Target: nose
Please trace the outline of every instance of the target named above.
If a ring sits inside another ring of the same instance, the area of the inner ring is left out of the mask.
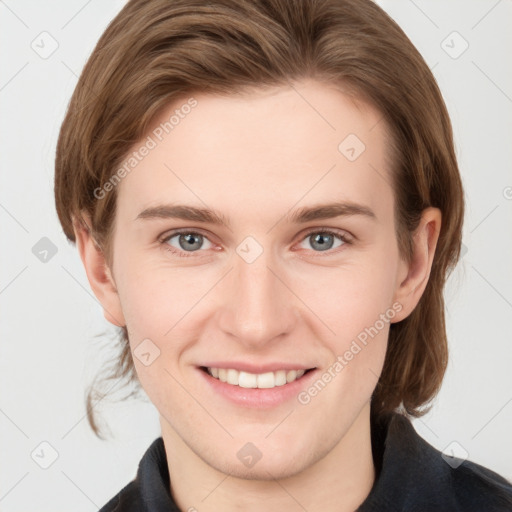
[[[237,342],[252,350],[260,350],[270,344],[278,342],[286,335],[291,333],[298,318],[297,300],[290,288],[290,284],[285,271],[271,256],[271,251],[264,250],[254,261],[246,259],[238,254],[234,255],[234,268],[229,274],[221,293],[225,294],[222,300],[222,306],[219,318],[220,327],[226,335],[235,337]]]

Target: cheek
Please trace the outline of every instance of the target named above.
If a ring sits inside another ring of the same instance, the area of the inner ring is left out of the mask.
[[[139,335],[165,340],[167,336],[171,336],[173,330],[182,326],[182,322],[188,313],[208,290],[210,279],[200,270],[193,271],[176,268],[163,267],[160,265],[152,266],[145,262],[132,260],[123,270],[123,276],[122,285],[119,289],[123,310],[129,329]]]
[[[376,257],[374,262],[369,259],[365,262],[347,268],[331,269],[329,274],[324,274],[323,278],[317,274],[313,273],[302,281],[302,287],[298,293],[307,298],[307,303],[319,316],[342,343],[355,336],[363,329],[372,325],[392,306],[394,293],[395,266],[391,257],[383,261]]]
[[[134,259],[123,270],[124,277],[123,286],[119,287],[123,311],[127,325],[134,364],[140,383],[152,401],[162,412],[171,401],[174,408],[182,401],[187,404],[190,397],[185,394],[180,384],[190,377],[187,371],[186,358],[188,351],[201,337],[201,332],[211,312],[205,310],[209,302],[208,292],[219,279],[213,271],[208,273],[204,270],[162,267],[161,265],[150,266]]]
[[[321,377],[321,381],[336,382],[331,388],[333,402],[350,406],[361,405],[372,393],[382,370],[386,353],[390,325],[401,306],[393,303],[396,262],[396,256],[390,252],[386,255],[382,252],[350,268],[339,269],[315,287],[315,293],[309,295],[308,303],[313,311],[318,312],[322,320],[329,328],[331,335],[325,337],[324,342],[329,348],[331,363]],[[317,387],[323,387],[320,382]]]
[[[333,409],[332,414],[341,425],[348,411],[357,410],[367,402],[374,390],[380,376],[386,355],[390,324],[397,313],[393,305],[392,277],[384,265],[379,268],[374,267],[344,273],[340,272],[336,279],[330,281],[330,293],[314,295],[311,308],[316,311],[321,311],[321,319],[333,332],[322,340],[329,353],[329,362],[311,388],[305,390],[299,398],[300,404],[309,404],[315,402],[319,417],[326,417],[323,408],[328,404],[339,404],[337,408]]]

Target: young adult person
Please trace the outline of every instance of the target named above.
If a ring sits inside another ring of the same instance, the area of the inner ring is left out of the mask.
[[[76,243],[90,283],[108,321],[121,329],[120,374],[138,381],[159,412],[162,435],[147,449],[135,478],[103,507],[102,511],[240,510],[375,511],[512,511],[512,485],[496,473],[470,461],[449,460],[417,435],[408,417],[421,415],[440,387],[448,359],[442,288],[460,253],[464,201],[449,117],[434,77],[413,44],[383,10],[369,0],[211,0],[130,0],[102,35],[79,79],[58,140],[55,185],[57,211],[66,236]]]

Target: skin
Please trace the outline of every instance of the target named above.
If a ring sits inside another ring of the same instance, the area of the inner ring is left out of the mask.
[[[372,326],[395,302],[401,309],[391,321],[399,321],[409,315],[419,301],[428,280],[441,223],[440,210],[427,208],[414,237],[414,256],[409,264],[401,257],[397,246],[385,124],[379,112],[329,85],[305,79],[291,87],[255,90],[242,96],[193,95],[199,104],[117,185],[118,200],[113,241],[113,265],[110,269],[88,232],[76,226],[77,244],[92,288],[111,324],[128,327],[132,351],[146,338],[159,348],[161,354],[148,367],[133,357],[140,382],[159,412],[174,499],[182,510],[264,510],[353,511],[367,496],[375,480],[370,434],[370,398],[382,370],[389,332],[389,323],[305,406],[294,397],[270,409],[235,405],[209,387],[197,367],[206,361],[293,362],[325,373],[365,327]],[[216,209],[230,221],[230,228],[181,219],[135,219],[144,208],[172,202]],[[286,221],[285,216],[301,207],[348,200],[372,209],[375,219],[362,215],[343,216],[296,225]],[[356,134],[367,148],[353,163],[337,149],[348,134]],[[179,227],[204,236],[190,253],[178,236],[161,244],[161,239]],[[263,253],[250,264],[235,251],[248,235],[261,245]],[[348,244],[335,237],[324,252],[315,243],[314,235],[329,227],[348,237]],[[252,468],[243,465],[236,453],[250,441],[263,456]],[[171,104],[154,123],[156,127],[187,99]],[[191,256],[184,259],[165,249],[170,247]]]

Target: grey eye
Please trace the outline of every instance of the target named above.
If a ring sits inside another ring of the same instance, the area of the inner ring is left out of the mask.
[[[306,237],[302,243],[306,241],[310,241],[311,246],[315,250],[320,252],[330,250],[334,248],[338,247],[344,244],[345,242],[340,235],[322,231],[311,233]],[[340,242],[338,245],[334,246],[335,240],[337,238]]]
[[[202,235],[198,233],[188,232],[190,233],[179,233],[169,236],[166,241],[170,245],[176,249],[181,250],[188,252],[194,252],[200,249],[204,242],[210,243],[207,238]],[[171,242],[172,240],[177,238],[178,246]],[[204,249],[210,248],[209,246]]]

